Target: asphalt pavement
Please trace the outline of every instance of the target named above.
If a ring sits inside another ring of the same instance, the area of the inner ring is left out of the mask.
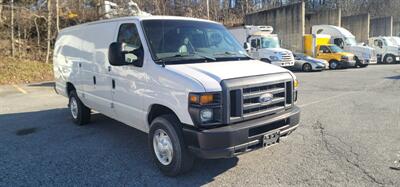
[[[99,114],[94,114],[91,124],[84,126],[77,126],[73,124],[67,108],[67,100],[53,91],[53,83],[42,83],[27,85],[14,85],[0,86],[0,186],[158,186],[197,186],[201,185],[220,186],[400,186],[400,173],[395,162],[400,160],[400,65],[376,65],[361,69],[352,69],[307,73],[295,72],[300,82],[298,106],[302,109],[300,126],[295,132],[278,144],[266,149],[261,149],[229,159],[205,160],[198,159],[191,173],[174,178],[165,177],[158,170],[151,159],[148,147],[146,134]]]

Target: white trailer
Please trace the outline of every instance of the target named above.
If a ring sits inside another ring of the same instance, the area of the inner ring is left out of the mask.
[[[244,47],[252,57],[268,63],[284,67],[289,67],[294,65],[295,60],[292,52],[286,49],[280,48],[280,41],[277,34],[272,34],[274,28],[270,26],[245,26],[243,27],[231,28],[230,31],[235,37]]]

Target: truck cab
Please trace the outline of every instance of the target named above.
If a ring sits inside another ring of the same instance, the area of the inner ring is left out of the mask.
[[[353,67],[354,66],[356,62],[354,58],[355,58],[353,54],[345,52],[340,48],[337,46],[333,44],[326,44],[324,45],[318,45],[316,48],[316,58],[321,59],[327,60],[329,63],[329,68],[332,69],[351,67]]]
[[[355,67],[365,67],[371,64],[377,63],[376,53],[375,49],[361,44],[357,42],[354,35],[346,29],[341,27],[330,25],[316,25],[312,27],[312,34],[326,34],[331,36],[330,43],[336,45],[345,51],[351,53],[355,55],[356,62]]]
[[[238,28],[231,28],[230,31],[235,37],[239,42],[244,44],[244,47],[247,51],[253,58],[258,59],[264,62],[283,67],[290,67],[294,66],[295,59],[292,52],[286,49],[281,48],[279,38],[277,34],[272,34],[273,30],[272,26],[245,26]]]
[[[388,37],[380,36],[378,37],[373,37],[369,38],[369,45],[373,47],[377,52],[377,57],[379,62],[389,64],[393,63],[398,62],[400,61],[400,38],[396,37]]]

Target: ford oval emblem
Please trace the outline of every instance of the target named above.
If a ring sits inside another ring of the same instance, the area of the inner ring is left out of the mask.
[[[263,105],[266,105],[272,102],[273,98],[273,94],[269,93],[264,93],[266,94],[262,94],[259,98],[259,102]]]

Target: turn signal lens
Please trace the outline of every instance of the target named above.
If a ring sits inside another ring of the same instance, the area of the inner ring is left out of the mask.
[[[190,103],[197,104],[199,103],[199,99],[198,95],[190,95]]]
[[[189,96],[189,100],[191,104],[195,104],[204,105],[209,104],[214,102],[214,95],[212,94],[206,94],[202,95],[196,94],[192,94]]]
[[[200,98],[200,104],[202,105],[212,103],[214,99],[214,96],[211,94],[207,94],[205,95],[201,95]]]
[[[294,82],[294,86],[296,89],[299,85],[299,84],[298,80],[295,80]]]

